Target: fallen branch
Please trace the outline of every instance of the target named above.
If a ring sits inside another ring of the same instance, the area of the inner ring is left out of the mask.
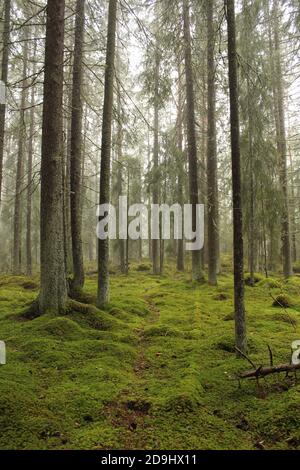
[[[298,370],[300,370],[300,364],[280,364],[282,365],[274,366],[270,366],[266,367],[260,366],[259,368],[251,370],[246,371],[239,374],[238,376],[240,379],[255,378],[257,379],[261,377],[265,377],[268,375],[276,373],[287,372],[294,372]]]

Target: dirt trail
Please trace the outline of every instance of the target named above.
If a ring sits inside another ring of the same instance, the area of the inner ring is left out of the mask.
[[[147,380],[145,377],[145,372],[149,371],[151,366],[145,356],[145,352],[148,346],[148,342],[145,335],[145,331],[146,327],[158,323],[160,316],[160,311],[149,296],[144,296],[144,300],[148,303],[149,315],[147,315],[141,328],[136,331],[138,344],[137,349],[137,359],[133,369],[134,375],[131,388],[122,391],[119,402],[111,403],[106,409],[106,415],[111,421],[114,427],[119,428],[120,434],[120,448],[133,449],[140,449],[145,448],[145,442],[141,442],[136,438],[135,431],[143,428],[150,409],[151,404],[144,398],[147,393]]]

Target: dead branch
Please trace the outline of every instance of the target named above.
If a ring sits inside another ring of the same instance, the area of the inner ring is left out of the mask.
[[[240,379],[255,378],[265,377],[271,374],[285,372],[293,372],[299,370],[300,370],[300,364],[280,364],[282,365],[263,367],[261,366],[257,369],[250,370],[240,373],[238,376]]]

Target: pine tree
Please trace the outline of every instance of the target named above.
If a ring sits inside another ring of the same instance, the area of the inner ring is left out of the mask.
[[[73,270],[74,276],[72,282],[72,289],[74,293],[83,288],[84,282],[84,271],[82,241],[82,169],[83,165],[82,146],[82,92],[83,64],[84,17],[85,15],[85,0],[77,0],[76,7],[75,37],[74,50],[73,74],[72,97],[71,139],[70,187],[71,191],[71,225]]]
[[[235,0],[226,0],[228,32],[228,51],[229,73],[230,103],[231,143],[232,171],[233,214],[234,248],[234,287],[235,309],[235,320],[236,346],[241,352],[245,353],[247,349],[246,324],[246,319],[244,301],[244,278],[243,227],[241,189],[240,127],[239,119],[238,84],[237,61],[236,38]]]
[[[114,80],[115,47],[116,41],[117,5],[117,0],[109,0],[108,26],[107,37],[106,63],[105,76],[105,86],[103,111],[102,132],[101,166],[100,185],[100,205],[109,203],[110,199],[110,182],[111,150],[112,118],[113,102]],[[103,307],[109,300],[109,239],[102,240],[98,239],[98,299],[97,303],[99,307]]]
[[[48,0],[47,9],[45,60],[44,95],[42,134],[41,183],[41,283],[39,299],[39,307],[41,315],[50,312],[57,315],[64,309],[67,298],[66,271],[65,267],[63,221],[63,195],[62,186],[63,164],[62,122],[63,86],[64,31],[64,22],[65,4],[64,0]]]

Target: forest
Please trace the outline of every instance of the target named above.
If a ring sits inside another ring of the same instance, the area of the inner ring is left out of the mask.
[[[0,0],[0,450],[252,450],[300,451],[300,0]]]

